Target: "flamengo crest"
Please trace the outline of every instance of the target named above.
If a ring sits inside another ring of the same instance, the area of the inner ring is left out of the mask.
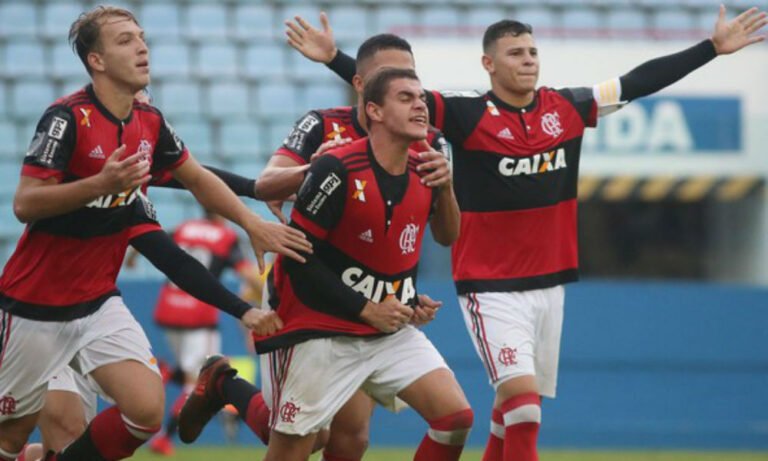
[[[542,130],[547,134],[553,137],[558,137],[563,133],[563,129],[561,125],[559,113],[555,112],[547,113],[542,116],[541,123]]]
[[[415,251],[416,247],[417,238],[420,227],[415,224],[411,223],[406,225],[400,235],[399,242],[400,247],[403,255],[412,253]]]

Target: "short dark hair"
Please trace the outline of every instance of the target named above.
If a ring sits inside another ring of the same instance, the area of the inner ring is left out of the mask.
[[[90,10],[81,14],[72,24],[69,31],[69,40],[70,44],[81,60],[89,74],[92,74],[87,58],[89,53],[95,50],[100,50],[101,46],[100,39],[100,31],[104,19],[113,16],[123,17],[134,22],[138,25],[139,24],[135,16],[127,9],[111,6],[99,5]]]
[[[363,42],[358,49],[356,60],[357,71],[360,72],[360,67],[362,62],[373,57],[379,51],[391,49],[399,50],[407,52],[412,55],[413,53],[410,44],[403,38],[393,34],[384,33],[372,36]]]
[[[366,84],[363,93],[363,101],[366,106],[368,102],[372,102],[378,105],[382,105],[390,85],[391,81],[401,78],[420,80],[413,69],[406,69],[389,67],[379,70]]]
[[[489,26],[486,30],[483,37],[483,50],[487,53],[492,45],[493,46],[498,39],[507,36],[517,37],[523,34],[533,34],[533,29],[531,25],[513,20],[506,19],[497,22]]]

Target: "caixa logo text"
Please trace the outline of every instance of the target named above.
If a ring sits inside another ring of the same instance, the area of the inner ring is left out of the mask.
[[[541,153],[528,157],[520,157],[516,158],[506,157],[501,159],[498,166],[499,173],[505,176],[509,176],[530,175],[554,171],[567,167],[565,149],[561,148],[554,151]]]
[[[143,195],[140,189],[137,188],[132,190],[122,192],[118,194],[113,194],[102,196],[92,201],[85,206],[89,208],[114,208],[131,205],[137,198]]]
[[[341,278],[343,282],[354,290],[360,293],[372,302],[378,303],[390,295],[398,296],[399,301],[403,304],[409,304],[416,295],[414,281],[412,277],[407,277],[401,280],[391,282],[378,279],[372,275],[365,273],[362,269],[355,267],[349,267],[342,273]]]

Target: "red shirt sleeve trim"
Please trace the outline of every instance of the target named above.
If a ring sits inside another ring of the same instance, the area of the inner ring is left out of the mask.
[[[302,228],[306,230],[315,237],[323,241],[328,235],[328,230],[324,229],[309,219],[305,217],[298,211],[294,210],[292,214],[291,219],[301,226]]]
[[[443,130],[444,126],[445,104],[442,95],[437,91],[431,91],[434,97],[435,103],[435,121],[434,126],[437,128]]]
[[[308,163],[304,158],[293,152],[285,148],[280,148],[272,155],[282,155],[290,158],[295,161],[300,165],[304,165]]]
[[[139,224],[141,225],[132,226],[128,231],[128,236],[129,240],[133,239],[140,236],[150,232],[157,231],[161,231],[162,227],[158,224],[154,223]]]
[[[32,165],[22,165],[21,175],[24,176],[32,177],[43,180],[46,180],[52,177],[56,178],[58,181],[62,181],[64,177],[64,173],[58,170],[40,167]]]

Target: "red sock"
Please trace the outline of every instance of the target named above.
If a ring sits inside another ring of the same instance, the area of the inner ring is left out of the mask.
[[[259,439],[267,446],[269,442],[270,430],[269,422],[270,416],[269,410],[264,401],[262,393],[260,392],[253,396],[249,402],[246,414],[240,416]]]
[[[414,457],[414,461],[458,461],[462,452],[473,421],[473,412],[470,408],[429,422],[430,428],[418,448]]]
[[[321,461],[362,461],[359,459],[346,458],[330,454],[327,450],[324,450],[322,456]]]
[[[515,396],[502,403],[501,409],[505,426],[504,443],[504,461],[538,461],[537,446],[537,437],[541,419],[540,397],[535,393],[528,393]]]
[[[483,455],[482,461],[502,461],[504,448],[504,433],[505,431],[502,412],[499,409],[493,408],[492,413],[489,438]]]
[[[97,415],[88,427],[93,445],[101,457],[108,461],[114,461],[129,458],[135,451],[139,447],[155,434],[161,428],[145,428],[136,425],[124,418],[117,407],[113,406]]]

